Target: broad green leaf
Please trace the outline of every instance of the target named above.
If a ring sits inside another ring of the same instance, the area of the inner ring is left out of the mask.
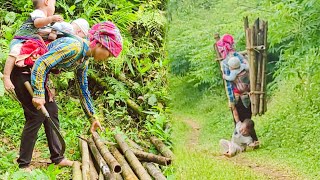
[[[152,94],[148,99],[148,104],[152,106],[154,106],[157,102],[157,100],[156,95]]]
[[[15,21],[16,17],[16,14],[14,12],[10,12],[6,14],[5,19],[4,19],[7,24],[11,24]]]

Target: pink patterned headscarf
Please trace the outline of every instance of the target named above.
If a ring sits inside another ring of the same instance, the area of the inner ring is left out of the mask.
[[[113,56],[116,57],[119,55],[122,50],[123,46],[122,37],[119,30],[113,23],[109,21],[107,21],[96,24],[90,29],[88,35],[90,43],[91,41],[90,47],[94,47],[98,42],[108,49]]]
[[[234,39],[232,35],[226,34],[216,43],[220,54],[223,59],[225,59],[229,52],[233,50],[234,50]]]

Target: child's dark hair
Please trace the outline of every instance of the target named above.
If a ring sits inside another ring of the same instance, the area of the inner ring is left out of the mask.
[[[250,119],[245,119],[243,122],[248,130],[251,132],[254,130],[254,121]]]
[[[39,5],[39,1],[42,1],[40,0],[32,0],[33,5],[34,9],[37,9]]]

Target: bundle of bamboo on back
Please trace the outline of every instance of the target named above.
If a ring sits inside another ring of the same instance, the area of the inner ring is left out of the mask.
[[[266,104],[266,75],[267,53],[267,39],[268,23],[259,19],[256,20],[254,24],[250,29],[248,20],[247,16],[244,20],[244,25],[246,37],[246,48],[248,52],[249,59],[250,79],[250,87],[251,93],[250,91],[251,105],[252,115],[257,115],[257,114],[261,115],[265,113],[267,109]]]

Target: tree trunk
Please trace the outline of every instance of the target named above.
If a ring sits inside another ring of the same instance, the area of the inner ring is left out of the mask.
[[[122,155],[115,146],[110,146],[110,150],[111,152],[120,164],[122,168],[122,172],[121,173],[125,180],[138,180],[138,179],[132,170],[130,166],[123,156]]]
[[[102,142],[97,132],[94,132],[92,135],[95,142],[96,146],[99,150],[104,159],[107,163],[111,169],[113,173],[120,173],[121,171],[121,167],[119,163],[117,161],[112,155],[105,144]]]
[[[164,165],[166,166],[171,164],[171,160],[172,159],[161,156],[150,153],[145,152],[140,150],[134,149],[132,149],[132,150],[136,157],[143,161],[148,162],[152,162],[156,163],[160,165]]]
[[[156,180],[166,180],[166,178],[158,168],[152,163],[143,163],[144,166],[152,177]]]
[[[150,138],[151,142],[152,142],[160,153],[166,157],[169,158],[173,159],[174,158],[174,154],[173,153],[162,141],[153,136],[151,137]]]
[[[152,179],[134,154],[124,140],[120,134],[116,134],[115,137],[116,140],[129,163],[135,172],[141,180],[152,180]]]

